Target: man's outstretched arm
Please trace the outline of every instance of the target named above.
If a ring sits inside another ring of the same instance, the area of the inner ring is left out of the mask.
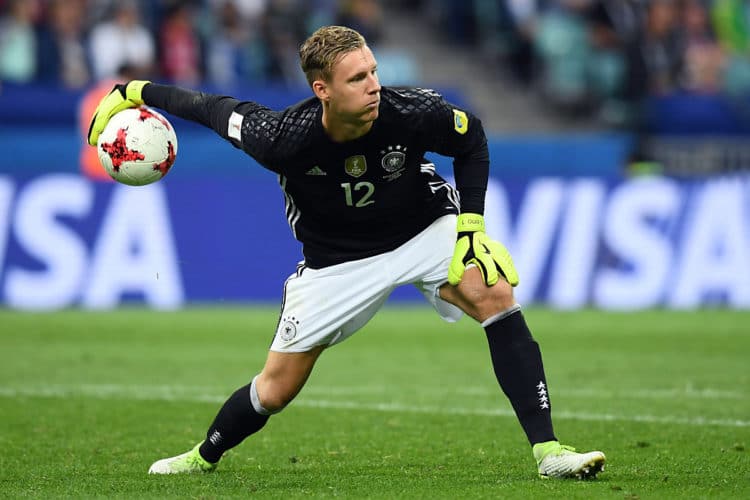
[[[155,84],[147,81],[135,80],[127,83],[115,85],[112,91],[100,101],[91,120],[88,135],[88,144],[96,146],[98,138],[108,122],[114,114],[125,109],[145,105],[158,108],[178,117],[199,123],[213,129],[224,138],[228,137],[228,126],[229,118],[239,101],[232,97],[210,94],[168,85]]]

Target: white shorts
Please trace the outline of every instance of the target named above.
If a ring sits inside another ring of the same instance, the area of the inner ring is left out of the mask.
[[[454,251],[456,235],[456,215],[446,215],[433,222],[429,227],[395,250],[371,257],[319,269],[301,268],[287,279],[278,327],[270,349],[279,352],[305,352],[317,346],[329,346],[343,341],[365,325],[386,301],[392,291],[398,286],[412,284],[419,289],[445,321],[455,322],[464,314],[459,308],[441,299],[438,290],[447,280],[449,265]]]

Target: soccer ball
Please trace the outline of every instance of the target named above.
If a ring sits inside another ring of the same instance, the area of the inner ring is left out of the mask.
[[[118,182],[133,186],[139,186],[153,183],[166,175],[174,163],[177,152],[177,139],[173,127],[165,117],[153,109],[145,106],[126,109],[113,115],[98,138],[97,149],[100,162],[111,177]]]

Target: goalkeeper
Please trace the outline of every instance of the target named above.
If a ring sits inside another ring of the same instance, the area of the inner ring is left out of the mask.
[[[101,101],[91,121],[88,140],[93,146],[110,117],[121,109],[145,104],[205,125],[278,175],[291,231],[302,244],[304,259],[285,282],[279,322],[263,369],[225,401],[202,441],[186,453],[156,461],[148,472],[158,474],[213,471],[223,454],[263,427],[271,416],[280,412],[300,392],[322,351],[353,335],[369,321],[397,286],[412,284],[419,289],[445,321],[456,321],[464,312],[477,321],[486,333],[493,370],[527,437],[541,477],[592,477],[602,470],[605,458],[601,452],[578,453],[559,443],[553,430],[550,399],[540,351],[512,294],[519,278],[508,250],[485,233],[483,214],[490,159],[481,120],[429,90],[384,88],[378,82],[375,57],[361,35],[348,27],[320,27],[300,48],[301,67],[315,96],[282,111],[274,111],[258,103],[141,81],[118,85]],[[455,188],[439,176],[425,156],[428,151],[454,158]]]

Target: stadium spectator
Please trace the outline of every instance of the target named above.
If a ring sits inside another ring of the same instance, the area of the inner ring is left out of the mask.
[[[86,0],[51,0],[48,7],[47,16],[47,22],[40,30],[38,36],[38,64],[37,79],[40,81],[59,84],[68,88],[81,88],[89,84],[91,80],[91,69],[87,51],[87,40],[85,34],[84,18],[79,14],[85,11],[86,5]]]
[[[731,96],[741,96],[750,92],[750,6],[743,0],[714,0],[710,8],[710,16],[717,41],[724,51],[726,62],[723,75],[723,89]]]
[[[267,9],[269,0],[208,0],[207,3],[211,10],[216,11],[220,10],[227,1],[231,2],[238,15],[244,20],[251,23],[257,23]]]
[[[713,25],[720,43],[728,52],[738,54],[750,54],[750,7],[745,0],[712,0],[710,9]]]
[[[307,33],[306,28],[307,9],[303,0],[269,0],[264,17],[264,26],[263,30],[264,38],[268,51],[268,58],[267,77],[272,80],[292,84],[304,85],[304,80],[299,73],[298,51],[300,41],[304,39]]]
[[[263,40],[260,25],[260,19],[244,17],[235,1],[226,0],[213,5],[209,21],[204,38],[207,42],[206,51],[206,77],[207,81],[222,88],[231,88],[243,83],[266,81],[268,61],[267,47]]]
[[[589,82],[590,64],[594,50],[585,16],[588,3],[581,0],[561,0],[556,4],[542,12],[538,18],[534,41],[534,47],[539,59],[538,79],[540,88],[545,98],[559,110],[568,113],[579,113],[590,108],[592,95]]]
[[[200,83],[202,76],[202,42],[193,20],[194,6],[185,2],[177,2],[168,11],[159,31],[159,48],[161,75],[165,78],[178,84],[193,85]]]
[[[344,2],[337,21],[338,24],[350,27],[360,32],[368,41],[372,46],[377,46],[382,37],[383,14],[378,0],[348,0]]]
[[[684,53],[684,65],[683,78],[681,85],[688,90],[713,93],[719,92],[722,87],[722,79],[724,67],[726,63],[726,54],[716,40],[706,7],[701,0],[684,0],[681,16],[681,23],[682,49]]]
[[[668,95],[680,89],[684,70],[684,54],[680,21],[680,11],[674,0],[655,0],[646,6],[638,35],[629,41],[626,48],[627,71],[623,95],[628,105],[630,115],[628,121],[635,143],[626,167],[632,172],[658,172],[662,167],[653,161],[648,145],[653,126],[653,119],[650,115],[650,97]]]
[[[594,59],[589,62],[590,72],[589,77],[592,81],[592,88],[598,95],[607,95],[615,93],[620,74],[608,75],[606,68],[611,65],[621,68],[620,54],[624,41],[617,29],[608,5],[604,0],[599,2],[591,2],[587,7],[584,14],[588,28],[589,42],[592,48]]]
[[[330,25],[335,24],[340,8],[340,0],[308,0],[309,11],[305,21],[305,33],[311,33],[320,26]]]
[[[493,64],[498,63],[510,70],[510,75],[521,84],[525,86],[531,84],[535,75],[537,60],[533,45],[533,41],[536,33],[538,10],[539,6],[535,0],[510,0],[506,2],[496,2],[492,0],[478,0],[477,4],[478,32],[479,42],[483,47],[482,51]]]
[[[476,41],[476,20],[472,3],[464,0],[424,0],[423,10],[427,12],[428,19],[434,19],[439,26],[439,35],[461,45],[470,45]]]
[[[37,68],[37,42],[34,25],[34,21],[38,13],[39,6],[37,0],[9,0],[6,15],[0,18],[0,80],[21,83],[27,83],[34,79]]]
[[[95,25],[92,29],[89,44],[89,50],[91,55],[95,78],[99,80],[113,77],[119,68],[125,65],[133,67],[141,77],[151,77],[155,70],[155,42],[153,34],[141,23],[138,2],[134,0],[121,0],[112,7],[111,17]]]

